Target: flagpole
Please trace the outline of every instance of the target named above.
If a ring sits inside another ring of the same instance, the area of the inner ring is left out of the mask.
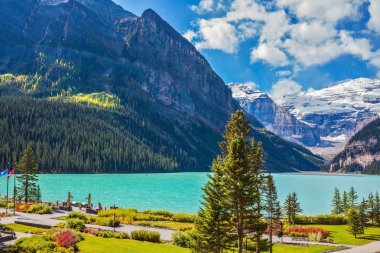
[[[7,175],[7,189],[6,204],[6,214],[8,214],[8,196],[9,182],[9,178]]]
[[[14,175],[14,195],[13,199],[14,207],[13,213],[15,216],[16,204],[16,176],[14,173],[13,177]],[[16,168],[16,167],[15,165],[14,172]]]

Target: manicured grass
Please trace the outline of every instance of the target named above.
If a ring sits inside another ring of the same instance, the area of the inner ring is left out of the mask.
[[[10,228],[16,232],[28,233],[35,232],[47,232],[49,229],[38,228],[36,227],[19,224],[13,223],[11,224],[6,224],[5,226],[9,228]]]
[[[303,226],[307,226],[318,227],[323,228],[327,230],[331,233],[331,237],[334,239],[334,243],[350,245],[364,245],[369,243],[373,241],[380,240],[380,227],[367,227],[365,230],[365,234],[363,235],[359,235],[355,240],[354,236],[350,234],[347,230],[347,225],[301,225]]]
[[[276,244],[273,248],[273,252],[278,253],[322,253],[334,250],[336,250],[340,249],[340,247],[326,246],[315,245],[311,245],[307,247],[297,246],[292,245]]]
[[[109,239],[96,237],[84,234],[84,240],[78,243],[78,247],[82,253],[111,253],[115,252],[136,253],[148,253],[152,252],[157,253],[190,253],[190,250],[170,245],[164,244],[153,243],[130,240],[116,239],[111,238]]]

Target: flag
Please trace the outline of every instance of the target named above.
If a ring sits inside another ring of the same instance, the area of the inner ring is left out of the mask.
[[[9,179],[14,173],[14,169],[8,174],[7,178]]]
[[[4,171],[0,173],[0,177],[3,176],[7,175],[8,173],[8,169],[5,169]]]

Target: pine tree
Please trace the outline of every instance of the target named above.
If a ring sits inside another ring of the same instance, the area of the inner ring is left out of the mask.
[[[343,211],[346,213],[349,209],[348,199],[348,195],[346,191],[344,191],[343,194],[342,203]]]
[[[340,193],[338,189],[339,188],[335,188],[334,193],[334,195],[332,203],[333,210],[332,211],[333,214],[342,214],[343,212],[343,207],[341,198]]]
[[[298,201],[298,198],[296,192],[289,194],[286,199],[284,205],[284,211],[288,220],[288,221],[291,225],[295,225],[295,219],[297,214],[302,212],[302,210]]]
[[[374,216],[376,224],[380,224],[380,199],[379,194],[380,193],[376,192],[375,199],[375,209],[374,209],[375,211]]]
[[[364,233],[364,229],[366,225],[367,221],[367,212],[366,214],[367,206],[367,201],[363,198],[362,202],[360,204],[358,209],[360,217],[361,226],[363,227],[363,235]]]
[[[357,193],[354,187],[352,186],[350,189],[349,193],[348,194],[348,204],[349,208],[356,208],[358,203],[357,204],[358,197]]]
[[[17,180],[20,185],[16,188],[20,198],[23,198],[25,203],[27,203],[34,199],[37,191],[37,183],[38,179],[37,172],[38,174],[37,163],[32,149],[29,145],[24,151],[23,155],[20,160],[17,166],[17,171],[19,175],[17,176]]]
[[[376,205],[375,207],[375,198],[372,192],[370,192],[368,196],[367,206],[368,208],[368,215],[370,219],[372,224],[374,224],[376,212],[375,209]]]
[[[353,208],[349,209],[347,213],[348,223],[348,232],[350,232],[356,239],[357,237],[357,235],[365,233],[364,232],[364,228],[362,223],[361,220],[359,211],[356,209]]]
[[[272,175],[268,175],[266,181],[265,194],[266,204],[264,209],[265,209],[267,216],[267,221],[269,225],[269,249],[270,253],[272,253],[273,249],[273,245],[272,241],[274,226],[276,225],[280,225],[281,221],[281,208],[278,199],[277,191]]]
[[[224,141],[220,143],[224,165],[224,179],[226,190],[226,198],[229,204],[230,210],[232,217],[232,233],[236,238],[239,253],[243,252],[243,239],[249,233],[254,233],[256,242],[260,241],[261,237],[265,230],[266,226],[262,221],[262,213],[261,192],[263,181],[261,174],[262,162],[262,157],[263,153],[261,144],[249,143],[248,138],[251,132],[251,128],[248,121],[245,119],[243,110],[239,110],[232,115],[226,127],[224,135]],[[256,252],[260,252],[260,243],[256,243]]]
[[[230,231],[230,215],[227,208],[225,188],[223,183],[222,166],[223,166],[221,158],[219,157],[213,161],[212,168],[213,174],[208,176],[210,178],[203,189],[204,194],[203,197],[202,206],[198,213],[198,218],[195,223],[196,235],[197,235],[196,242],[193,248],[195,252],[208,252],[219,253],[226,249],[229,242],[228,232]]]

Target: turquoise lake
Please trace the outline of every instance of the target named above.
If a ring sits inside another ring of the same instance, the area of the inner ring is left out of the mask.
[[[201,189],[207,180],[207,173],[177,173],[175,174],[107,174],[77,175],[40,175],[39,180],[43,200],[54,202],[58,200],[62,201],[66,200],[68,191],[72,193],[74,201],[85,202],[88,193],[91,193],[94,205],[101,201],[103,206],[108,206],[115,204],[120,207],[133,207],[140,210],[151,209],[166,209],[175,212],[182,212],[197,213],[202,193]],[[380,191],[380,176],[352,175],[298,174],[286,173],[288,174],[274,174],[280,200],[283,201],[287,194],[291,192],[297,192],[304,214],[321,214],[330,212],[334,187],[338,187],[341,191],[348,190],[352,185],[356,188],[360,197],[367,197],[369,192]],[[6,177],[0,177],[0,194],[4,196],[6,192]],[[13,180],[10,180],[10,190],[13,186]]]

